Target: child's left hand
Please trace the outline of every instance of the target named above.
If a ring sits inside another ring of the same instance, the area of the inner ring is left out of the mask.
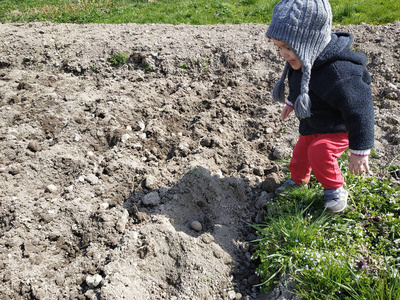
[[[286,104],[281,113],[281,115],[282,121],[286,121],[285,120],[290,114],[294,109],[294,107],[287,105]]]
[[[351,174],[361,174],[365,171],[367,173],[371,172],[369,170],[368,156],[360,156],[352,154],[350,154],[349,170]]]

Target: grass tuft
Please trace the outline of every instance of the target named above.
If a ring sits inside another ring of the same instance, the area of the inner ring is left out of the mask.
[[[119,67],[123,65],[127,62],[128,58],[126,53],[124,52],[117,52],[119,53],[112,54],[112,55],[108,57],[108,60],[112,66],[117,67]]]

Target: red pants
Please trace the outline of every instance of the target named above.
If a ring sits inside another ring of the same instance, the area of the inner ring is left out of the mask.
[[[317,134],[306,136],[300,136],[300,137],[293,151],[293,155],[289,165],[292,179],[299,184],[307,184],[310,179],[311,170],[312,170],[316,178],[325,189],[332,189],[341,187],[344,181],[337,160],[345,151],[349,144],[348,137],[348,133],[335,133],[331,134]]]

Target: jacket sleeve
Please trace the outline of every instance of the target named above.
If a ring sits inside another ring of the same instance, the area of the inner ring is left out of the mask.
[[[327,92],[324,97],[329,102],[331,106],[340,111],[344,120],[346,128],[349,134],[349,148],[353,150],[366,150],[371,149],[374,145],[374,110],[371,90],[370,86],[371,80],[369,73],[365,68],[359,65],[349,69],[347,61],[347,66],[342,68],[335,66],[340,70],[347,70],[340,74],[340,80],[337,80]]]
[[[357,68],[340,68],[348,71],[341,75],[341,79],[336,82],[326,95],[326,97],[333,107],[340,111],[344,120],[347,129],[349,133],[349,148],[353,150],[366,150],[371,149],[374,145],[374,109],[370,84],[371,82],[371,78],[368,72],[364,67],[362,72],[360,72],[361,66],[357,66]]]

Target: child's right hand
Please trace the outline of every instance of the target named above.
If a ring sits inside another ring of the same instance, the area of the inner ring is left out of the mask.
[[[369,169],[368,156],[360,156],[352,154],[350,154],[349,171],[352,174],[361,174],[365,171],[367,173],[371,172],[370,171]]]
[[[287,105],[286,104],[281,113],[281,115],[282,121],[286,121],[285,120],[290,114],[294,109],[294,107]]]

